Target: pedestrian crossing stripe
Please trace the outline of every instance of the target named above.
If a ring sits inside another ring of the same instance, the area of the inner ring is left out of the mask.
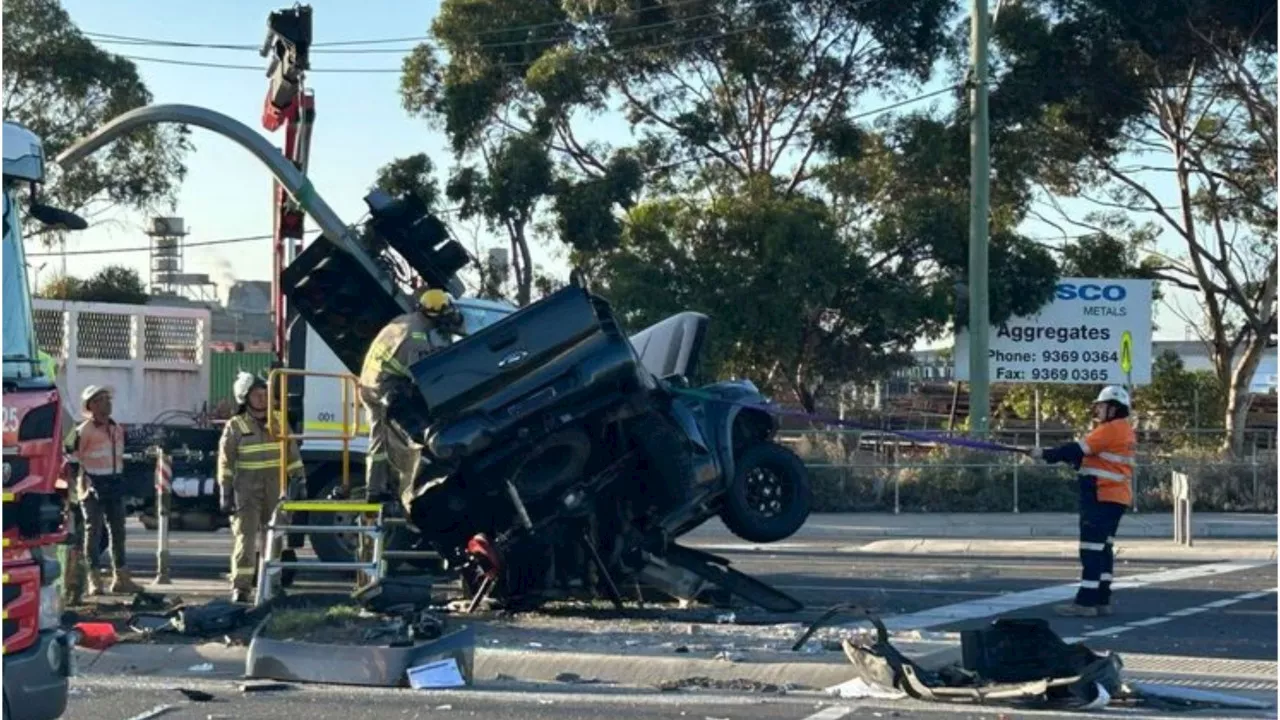
[[[1121,334],[1120,361],[1120,366],[1123,373],[1130,373],[1132,369],[1132,337],[1131,332],[1126,330]]]

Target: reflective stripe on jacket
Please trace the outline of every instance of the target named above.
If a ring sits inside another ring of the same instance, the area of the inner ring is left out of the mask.
[[[81,473],[96,476],[116,475],[122,473],[124,468],[124,427],[110,419],[103,423],[96,423],[91,419],[87,419],[74,427],[64,439],[64,449],[68,462],[79,464]]]
[[[251,417],[247,412],[233,416],[225,426],[220,440],[217,464],[217,478],[220,486],[233,486],[236,480],[268,484],[278,484],[281,459],[280,445],[263,422]],[[303,477],[304,468],[296,442],[291,439],[288,444],[288,463],[285,470],[290,477]]]
[[[361,386],[379,392],[386,381],[394,377],[410,377],[409,367],[436,350],[452,343],[451,337],[434,329],[434,323],[417,311],[398,316],[382,329],[371,344],[363,361],[359,381]]]
[[[1098,501],[1132,505],[1132,480],[1136,458],[1136,434],[1127,419],[1116,419],[1098,425],[1082,440],[1078,442],[1084,455],[1079,472],[1081,476],[1095,478],[1097,483],[1097,497]]]

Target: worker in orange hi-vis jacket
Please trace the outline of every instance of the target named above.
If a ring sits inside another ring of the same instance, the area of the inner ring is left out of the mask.
[[[1114,561],[1114,539],[1122,517],[1133,501],[1132,484],[1136,450],[1136,434],[1129,420],[1131,405],[1129,393],[1120,386],[1109,386],[1102,389],[1093,405],[1094,427],[1084,439],[1051,449],[1034,448],[1032,456],[1050,463],[1067,463],[1077,468],[1080,494],[1079,527],[1079,552],[1082,565],[1082,576],[1075,602],[1054,607],[1056,614],[1069,617],[1093,617],[1112,614],[1111,589]]]

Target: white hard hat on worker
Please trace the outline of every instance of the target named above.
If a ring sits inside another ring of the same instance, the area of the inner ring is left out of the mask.
[[[1092,406],[1095,420],[1099,422],[1104,422],[1121,417],[1127,417],[1131,409],[1131,399],[1127,390],[1120,386],[1105,386],[1099,393]]]
[[[109,403],[111,398],[114,393],[110,387],[91,384],[84,389],[81,395],[81,410],[87,414],[92,412],[91,404],[99,397],[103,397],[108,404],[108,415],[109,413]]]

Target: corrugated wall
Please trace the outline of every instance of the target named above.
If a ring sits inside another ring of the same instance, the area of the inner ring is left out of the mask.
[[[210,407],[217,407],[222,401],[232,401],[232,391],[234,380],[240,371],[255,373],[266,373],[274,356],[269,352],[213,352],[211,358]]]

